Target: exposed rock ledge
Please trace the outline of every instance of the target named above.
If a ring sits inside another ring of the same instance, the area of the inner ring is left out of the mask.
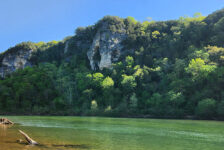
[[[0,76],[3,77],[6,75],[11,73],[18,69],[22,69],[28,66],[31,66],[31,64],[29,60],[31,56],[32,52],[32,50],[21,50],[23,49],[19,50],[18,52],[14,53],[8,53],[3,57],[0,68]]]
[[[124,51],[121,43],[127,36],[125,33],[125,31],[121,33],[112,32],[106,27],[101,27],[97,32],[94,38],[91,46],[87,53],[88,58],[90,62],[91,69],[94,70],[100,69],[101,70],[104,68],[111,68],[113,62],[117,61]]]

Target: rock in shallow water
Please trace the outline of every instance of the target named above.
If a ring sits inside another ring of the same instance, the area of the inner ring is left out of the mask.
[[[8,125],[15,124],[13,122],[6,118],[0,118],[0,124]]]

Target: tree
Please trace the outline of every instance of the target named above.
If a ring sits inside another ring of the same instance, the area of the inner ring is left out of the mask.
[[[77,88],[79,91],[83,91],[84,90],[91,84],[92,78],[92,74],[90,74],[79,72],[81,73],[77,73],[75,76],[76,84],[77,84]]]
[[[131,92],[132,91],[133,91],[137,84],[136,85],[135,77],[133,76],[129,76],[125,74],[121,76],[124,78],[123,79],[121,83],[123,88],[124,88],[127,93]]]
[[[58,97],[53,100],[56,110],[64,110],[66,105],[65,102],[66,101],[62,101],[64,100],[60,97]]]
[[[137,22],[134,17],[128,16],[127,19],[130,23],[136,24]]]
[[[221,66],[222,65],[224,65],[224,48],[215,46],[209,46],[205,48],[207,49],[209,56],[210,60],[216,63]]]
[[[210,119],[215,116],[216,110],[216,101],[214,99],[208,98],[206,99],[204,99],[199,102],[198,105],[196,109],[196,114],[200,117],[204,119]]]
[[[137,98],[135,93],[134,92],[130,98],[130,103],[129,107],[131,108],[131,111],[136,111],[137,110],[138,102],[138,98]]]
[[[214,24],[214,30],[216,34],[214,34],[216,35],[212,37],[212,39],[215,44],[215,45],[219,46],[223,46],[224,42],[223,43],[224,33],[224,17],[222,17],[218,22]]]
[[[187,72],[191,73],[193,77],[192,76],[193,80],[194,80],[202,78],[206,78],[208,75],[210,73],[215,70],[216,66],[214,65],[206,65],[204,61],[205,60],[203,60],[200,58],[195,58],[197,59],[192,59],[189,64],[187,68],[186,69]]]
[[[102,85],[103,96],[104,100],[103,101],[105,102],[101,102],[103,106],[110,106],[110,107],[114,105],[114,97],[113,93],[114,94],[113,92],[114,82],[112,78],[108,77],[106,77],[102,82],[101,87]]]
[[[125,67],[126,71],[125,70],[126,74],[128,74],[129,75],[133,73],[134,69],[133,71],[134,60],[133,57],[129,56],[128,55],[125,59],[125,60],[126,69]]]
[[[125,59],[126,65],[132,67],[133,63],[134,65],[134,61],[133,57],[129,56],[128,55]]]
[[[217,112],[219,117],[223,119],[224,119],[224,101],[221,101],[218,105],[218,107]]]
[[[102,85],[103,89],[109,89],[113,87],[114,86],[114,82],[112,78],[108,77],[107,77],[102,81]]]
[[[153,31],[152,33],[152,37],[153,39],[157,39],[160,35],[160,32],[158,31]]]
[[[94,86],[99,88],[100,87],[104,77],[105,76],[101,73],[94,73],[92,76],[93,86],[94,84]]]
[[[94,100],[92,100],[91,103],[91,110],[97,110],[98,108],[97,102]]]

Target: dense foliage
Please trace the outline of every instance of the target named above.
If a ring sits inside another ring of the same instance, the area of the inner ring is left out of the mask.
[[[197,12],[194,17],[182,17],[178,20],[163,21],[157,22],[153,21],[137,22],[134,18],[130,17],[123,19],[116,17],[106,16],[95,25],[84,28],[77,28],[75,36],[69,37],[60,42],[55,41],[47,43],[22,43],[33,47],[35,47],[36,54],[31,58],[35,66],[19,70],[6,77],[0,81],[0,113],[42,114],[77,115],[97,115],[145,117],[151,117],[188,118],[195,117],[205,119],[224,119],[224,27],[224,9],[205,17],[202,16]],[[119,61],[113,64],[113,69],[108,69],[93,71],[90,68],[86,53],[98,28],[106,23],[109,25],[109,29],[113,32],[123,33],[127,34],[127,38],[123,41],[124,49],[133,49],[125,56],[121,57]],[[64,48],[67,42],[68,53],[64,53]],[[17,50],[19,45],[14,48],[11,51]]]

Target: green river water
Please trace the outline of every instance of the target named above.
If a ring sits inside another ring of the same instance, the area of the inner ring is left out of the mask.
[[[8,118],[16,123],[14,126],[0,126],[0,150],[77,150],[152,150],[224,150],[224,122],[212,121],[202,121],[180,120],[150,119],[103,118],[99,117],[48,117],[26,116],[11,116],[6,118]],[[35,140],[41,144],[40,146],[31,146],[23,144],[20,144],[16,141],[23,138],[18,131],[18,129],[22,130]]]

